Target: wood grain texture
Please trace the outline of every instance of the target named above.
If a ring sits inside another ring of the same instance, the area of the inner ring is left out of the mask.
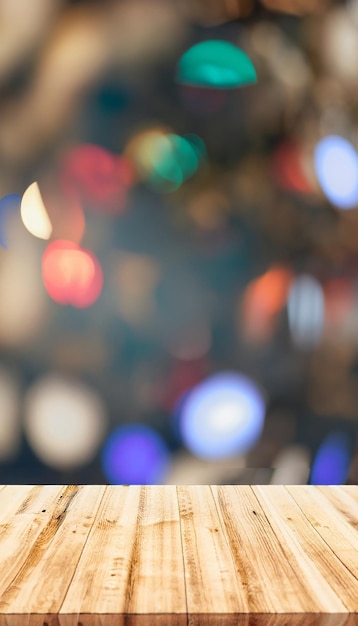
[[[174,485],[158,486],[0,485],[0,626],[319,626],[358,626],[358,486],[316,486]]]

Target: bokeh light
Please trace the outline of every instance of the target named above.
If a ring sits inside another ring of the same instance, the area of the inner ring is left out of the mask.
[[[337,207],[341,209],[351,209],[358,206],[358,153],[350,142],[339,136],[331,135],[319,141],[315,149],[314,158],[316,173],[321,187],[328,200]]]
[[[312,348],[318,344],[323,331],[325,315],[325,303],[323,289],[319,282],[313,276],[302,274],[294,279],[289,291],[287,305],[289,326],[293,342],[299,347],[304,349]]]
[[[263,310],[269,315],[276,314],[285,304],[289,287],[292,280],[292,271],[284,267],[276,266],[270,269],[260,277],[254,280],[249,286],[246,291],[245,298],[246,304],[250,309],[251,314],[256,310]]]
[[[101,446],[116,427],[148,425],[167,448],[171,480],[188,483],[307,483],[314,453],[327,433],[342,428],[355,432],[358,401],[358,203],[357,198],[358,112],[358,0],[213,0],[97,2],[90,0],[55,0],[51,10],[43,0],[23,18],[20,0],[6,0],[0,57],[3,92],[0,102],[0,396],[0,465],[4,482],[106,482],[100,459]],[[95,456],[75,471],[40,462],[24,442],[22,402],[27,390],[47,372],[61,374],[66,385],[87,381],[105,401],[110,421]],[[226,392],[202,410],[197,396],[205,397],[219,372],[230,375],[242,390],[241,372],[252,381],[267,408],[262,433],[248,440],[251,424],[251,391]],[[181,429],[187,408],[198,405],[192,445]],[[352,464],[347,482],[357,481],[358,463]],[[169,480],[164,471],[148,480],[162,482]],[[357,442],[352,435],[352,458],[358,459]]]
[[[278,146],[273,155],[273,173],[279,185],[284,189],[301,193],[305,193],[312,192],[312,185],[305,171],[304,160],[302,149],[293,141],[287,140]]]
[[[50,220],[37,182],[33,182],[26,190],[23,195],[21,203],[21,217],[24,225],[29,232],[36,237],[47,240],[51,237],[52,231],[52,225]]]
[[[264,424],[265,412],[265,401],[261,392],[254,382],[245,376],[234,372],[224,372],[210,376],[194,388],[186,397],[181,407],[180,424],[180,430],[183,441],[188,450],[199,457],[213,459],[242,454],[251,448],[260,436]]]
[[[152,428],[143,424],[130,424],[118,427],[111,432],[103,447],[102,454],[102,469],[110,484],[154,484],[163,483],[170,464],[170,454],[162,437]]]
[[[138,177],[144,180],[156,191],[163,193],[167,193],[175,191],[187,180],[193,176],[206,157],[206,149],[203,140],[195,134],[190,134],[183,136],[172,133],[168,129],[159,127],[145,130],[132,137],[128,143],[125,152],[135,165]]]
[[[107,420],[105,408],[102,400],[93,389],[83,384],[54,375],[47,375],[34,383],[26,393],[24,407],[24,430],[29,443],[36,455],[42,462],[55,469],[66,470],[82,466],[92,461],[98,450],[107,428]]]
[[[217,40],[210,40],[198,43],[193,46],[183,54],[178,63],[177,78],[178,82],[202,87],[229,88],[233,88],[249,84],[255,83],[257,79],[256,71],[249,57],[240,49],[227,41]]]
[[[355,65],[351,60],[358,57],[358,43],[357,32],[358,28],[356,15],[357,15],[356,3],[346,0],[345,6],[336,6],[331,12],[327,12],[326,18],[323,23],[322,42],[322,48],[323,58],[327,69],[348,86],[354,89],[358,86],[358,78]]]
[[[14,212],[19,210],[21,202],[21,197],[17,194],[9,194],[0,199],[0,246],[7,248],[7,235],[8,223],[9,219]]]
[[[270,484],[290,484],[294,485],[307,484],[310,473],[310,464],[311,456],[309,450],[305,447],[297,445],[282,448],[273,461],[272,465],[275,468],[270,481]]]
[[[151,172],[153,157],[153,151],[155,151],[157,142],[168,134],[172,132],[170,128],[165,126],[160,126],[156,127],[152,127],[141,130],[132,135],[128,141],[124,152],[125,156],[134,164],[137,176],[141,180],[145,180]]]
[[[326,437],[320,446],[313,461],[309,483],[312,485],[324,485],[345,484],[349,472],[349,468],[351,457],[351,443],[350,438],[346,432],[342,431],[335,431]]]
[[[284,267],[276,266],[271,268],[264,274],[250,283],[245,290],[241,304],[243,320],[242,321],[245,331],[245,335],[251,340],[261,341],[269,338],[274,329],[275,317],[279,311],[283,308],[286,303],[288,291],[292,280],[292,271]]]
[[[56,302],[62,305],[71,305],[78,308],[85,308],[91,306],[98,298],[102,290],[103,282],[103,274],[100,264],[92,252],[84,249],[72,242],[60,240],[49,244],[42,257],[42,274],[45,287],[51,298]]]
[[[149,183],[154,187],[160,190],[167,191],[173,191],[179,188],[183,182],[195,172],[198,166],[198,157],[196,152],[192,145],[184,139],[176,135],[169,135],[159,139],[156,144],[154,153],[153,154],[152,169],[148,179]]]
[[[75,191],[85,206],[103,213],[118,213],[124,210],[128,189],[133,184],[134,176],[132,164],[126,157],[113,154],[101,146],[90,144],[82,144],[71,149],[62,156],[61,169],[61,180],[63,188],[69,192]]]

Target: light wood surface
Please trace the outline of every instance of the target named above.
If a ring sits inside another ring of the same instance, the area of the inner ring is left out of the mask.
[[[268,486],[218,485],[115,486],[93,485],[0,485],[0,626],[214,626],[358,626],[358,486]]]

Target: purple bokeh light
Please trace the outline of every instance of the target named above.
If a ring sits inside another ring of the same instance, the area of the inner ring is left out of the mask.
[[[148,426],[141,424],[132,424],[118,427],[112,431],[104,445],[101,458],[103,471],[110,484],[157,484],[163,481],[170,463],[170,454],[164,441],[158,433]]]

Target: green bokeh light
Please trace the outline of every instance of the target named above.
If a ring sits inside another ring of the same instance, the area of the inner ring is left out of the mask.
[[[178,82],[197,86],[223,89],[234,88],[257,82],[257,76],[256,71],[250,59],[242,50],[226,41],[218,40],[211,40],[198,43],[185,52],[180,59],[178,64],[177,77]]]
[[[158,191],[165,193],[174,191],[180,187],[187,179],[194,175],[206,153],[205,144],[197,135],[187,135],[185,138],[175,134],[170,134],[158,138],[154,147],[152,154],[152,169],[147,180],[151,186]]]

